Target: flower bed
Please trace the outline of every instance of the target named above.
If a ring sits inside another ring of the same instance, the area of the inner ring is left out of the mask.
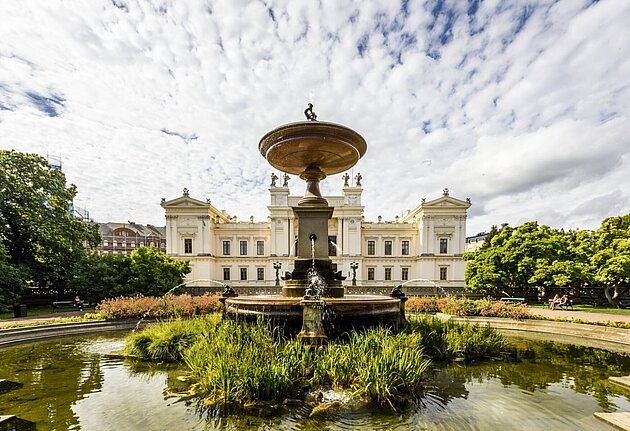
[[[167,295],[163,297],[146,297],[142,296],[132,297],[121,297],[105,300],[96,307],[96,316],[101,318],[110,320],[136,318],[158,318],[189,317],[211,313],[219,310],[221,305],[218,299],[218,295],[191,296],[189,295]]]

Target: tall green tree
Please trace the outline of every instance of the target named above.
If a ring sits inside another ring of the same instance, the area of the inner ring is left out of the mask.
[[[595,268],[595,279],[603,285],[605,294],[609,302],[618,308],[622,308],[621,297],[629,292],[630,284],[630,214],[624,216],[607,218],[602,223],[600,227],[595,233],[596,251],[593,255],[591,260]]]
[[[65,176],[62,172],[51,167],[45,159],[35,154],[26,154],[14,151],[0,150],[0,242],[3,252],[0,279],[7,275],[14,278],[2,297],[11,298],[19,297],[22,287],[29,285],[51,287],[61,290],[66,286],[71,276],[75,263],[83,258],[85,245],[95,246],[100,240],[98,228],[87,224],[69,214],[70,205],[77,192],[74,185],[67,186]]]
[[[129,282],[128,289],[130,294],[141,294],[147,296],[159,296],[163,295],[176,286],[182,283],[184,276],[191,271],[188,261],[175,260],[166,254],[151,247],[140,247],[132,252],[130,256],[130,270],[131,276]]]

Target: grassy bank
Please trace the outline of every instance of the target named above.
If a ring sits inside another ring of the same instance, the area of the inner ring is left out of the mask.
[[[416,398],[422,389],[423,374],[433,359],[477,359],[497,354],[503,345],[503,338],[492,329],[451,322],[444,322],[428,317],[414,319],[405,333],[393,334],[385,327],[352,334],[346,342],[330,344],[318,350],[309,349],[297,339],[285,339],[263,322],[253,325],[221,320],[216,314],[150,326],[142,332],[133,334],[127,340],[126,350],[128,354],[155,361],[183,362],[188,366],[196,383],[193,387],[195,394],[201,396],[209,406],[243,406],[259,400],[278,401],[289,398],[303,399],[307,391],[313,388],[331,388],[351,393],[354,397],[363,398],[394,410]]]

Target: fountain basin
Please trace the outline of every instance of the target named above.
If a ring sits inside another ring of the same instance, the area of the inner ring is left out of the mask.
[[[260,139],[259,148],[260,152],[272,166],[284,172],[300,176],[309,169],[317,170],[326,176],[336,174],[347,170],[354,166],[365,153],[367,149],[366,141],[355,131],[339,124],[316,121],[305,121],[285,124],[269,132]]]
[[[352,330],[380,326],[387,326],[396,329],[405,322],[401,309],[401,298],[378,295],[348,295],[342,298],[323,298],[324,306],[324,320],[327,335],[332,339]],[[254,296],[234,297],[226,299],[225,304],[226,317],[233,319],[241,319],[247,321],[255,321],[260,318],[272,321],[274,325],[282,326],[286,335],[295,335],[299,333],[303,322],[302,297],[291,297],[268,295],[256,295]]]

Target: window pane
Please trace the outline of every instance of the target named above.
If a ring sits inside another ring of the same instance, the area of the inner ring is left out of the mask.
[[[264,268],[257,268],[257,280],[264,280]]]
[[[441,267],[440,270],[440,280],[447,280],[447,268],[443,267]]]
[[[240,255],[247,255],[247,241],[240,241]]]
[[[367,242],[368,246],[368,255],[375,255],[375,241],[369,241]]]
[[[247,280],[247,268],[240,268],[240,280]]]
[[[385,255],[392,255],[392,241],[385,241]]]
[[[391,280],[391,278],[392,268],[385,268],[385,280]]]
[[[257,255],[264,255],[264,241],[257,241]],[[261,267],[260,269],[262,269]]]
[[[445,254],[449,251],[447,251],[448,247],[448,239],[444,238],[441,238],[440,241],[440,252],[441,254]]]
[[[230,255],[230,241],[223,241],[223,255]]]
[[[374,280],[375,278],[375,269],[373,268],[368,268],[368,280]]]
[[[192,252],[192,239],[190,238],[185,238],[184,241],[184,253],[189,254],[193,253]]]
[[[337,247],[333,244],[336,244],[337,237],[335,236],[329,236],[328,239],[328,255],[331,256],[337,256]]]
[[[401,278],[404,281],[408,280],[408,278],[409,268],[404,267],[403,269],[402,267]]]
[[[409,241],[407,240],[403,240],[402,243],[402,247],[401,251],[402,255],[409,255]]]
[[[223,279],[226,280],[230,280],[230,268],[223,268]]]

